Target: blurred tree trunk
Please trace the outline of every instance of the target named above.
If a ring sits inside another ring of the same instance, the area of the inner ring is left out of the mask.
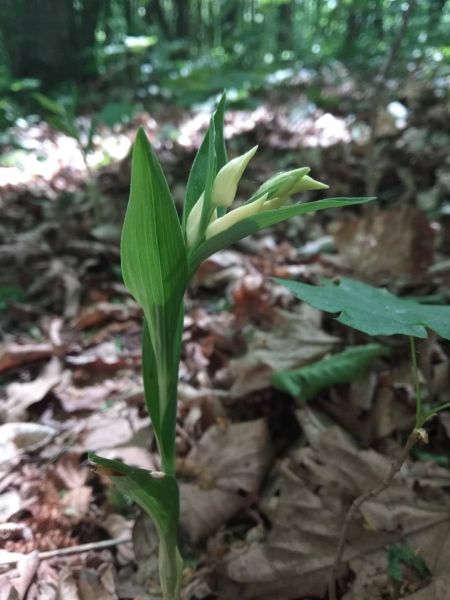
[[[374,26],[378,36],[380,40],[384,38],[384,25],[383,4],[383,0],[376,0],[375,12],[374,17]]]
[[[37,77],[45,83],[70,79],[81,79],[95,73],[95,33],[101,0],[84,0],[79,12],[74,10],[73,0],[2,0],[2,19],[0,25],[12,75],[16,77]]]
[[[83,79],[97,74],[96,30],[99,19],[101,6],[101,0],[83,0],[82,9],[79,15],[79,26],[74,34],[77,47],[77,70],[78,74],[77,79]]]
[[[362,3],[357,0],[353,0],[352,4],[349,6],[347,15],[346,26],[346,30],[342,48],[343,55],[347,57],[351,55],[354,52],[356,40],[360,37],[361,33],[367,25],[372,13],[371,7],[369,3]]]
[[[127,25],[127,34],[131,36],[137,35],[137,5],[136,0],[127,0],[125,3],[125,13]]]
[[[188,0],[175,0],[176,12],[176,20],[175,25],[176,37],[181,39],[189,37],[190,29],[189,25],[190,9],[190,4]]]
[[[239,4],[238,0],[228,0],[228,2],[225,2],[221,10],[222,29],[224,33],[232,33],[236,28],[238,24],[239,16]]]
[[[278,49],[282,50],[287,49],[293,49],[293,21],[294,11],[293,2],[290,0],[279,5],[279,16],[278,17],[279,21],[278,40]]]
[[[434,29],[438,26],[441,19],[444,8],[446,4],[446,0],[430,0],[428,11],[428,32],[432,33]]]
[[[158,25],[166,40],[171,40],[171,35],[170,28],[165,15],[164,10],[161,4],[160,0],[151,0],[147,7],[146,14],[146,19],[147,23],[154,25],[156,21],[157,26]]]

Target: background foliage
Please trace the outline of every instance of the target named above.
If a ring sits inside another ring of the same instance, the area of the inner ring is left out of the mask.
[[[14,102],[26,91],[41,84],[44,88],[74,93],[69,83],[85,84],[95,82],[89,89],[101,93],[112,92],[116,97],[143,100],[157,96],[174,99],[187,105],[228,87],[232,99],[244,101],[252,90],[288,80],[301,69],[334,68],[340,63],[362,77],[381,68],[396,39],[406,11],[412,12],[392,70],[402,73],[420,68],[428,75],[448,64],[450,53],[447,31],[450,20],[449,3],[444,0],[430,0],[426,2],[404,2],[397,0],[136,0],[34,0],[3,0],[0,27],[0,88],[3,92],[2,110],[12,118]],[[320,89],[313,88],[310,93],[320,97]],[[83,100],[93,101],[89,94]]]

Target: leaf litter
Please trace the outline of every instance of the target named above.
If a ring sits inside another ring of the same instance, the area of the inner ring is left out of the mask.
[[[368,343],[367,337],[344,330],[335,319],[300,304],[267,280],[274,275],[317,284],[322,277],[342,276],[390,286],[408,296],[440,295],[442,304],[448,301],[448,217],[396,205],[368,214],[349,213],[303,219],[211,257],[202,266],[187,299],[177,425],[178,470],[182,481],[182,534],[185,554],[192,559],[185,574],[184,600],[207,598],[272,598],[322,597],[338,534],[339,523],[353,497],[379,481],[415,415],[404,345],[394,340],[389,357],[379,357],[359,379],[334,383],[315,391],[308,406],[273,387],[273,374],[305,368],[350,346]],[[0,474],[2,547],[18,561],[15,567],[0,565],[0,590],[20,594],[30,579],[29,598],[63,599],[157,597],[154,532],[143,528],[142,518],[126,499],[113,495],[106,478],[92,474],[84,460],[87,449],[151,470],[160,467],[143,408],[142,382],[138,379],[141,312],[125,294],[118,275],[117,231],[122,219],[129,177],[127,158],[98,172],[99,204],[91,207],[80,187],[82,177],[77,167],[59,172],[61,157],[45,171],[30,165],[31,180],[11,172],[0,203],[6,218],[0,248],[2,283],[19,285],[21,293],[6,300],[0,314],[0,328],[5,335],[0,348],[2,464]],[[388,490],[365,505],[351,529],[340,580],[342,600],[383,600],[396,596],[412,600],[445,599],[448,588],[449,524],[448,418],[444,412],[435,419],[430,447],[418,449]],[[225,135],[261,139],[261,146],[289,149],[280,170],[296,163],[299,149],[339,196],[361,191],[365,147],[341,117],[313,111],[299,124],[297,107],[288,103],[280,109],[267,103],[261,110],[230,112]],[[403,200],[432,201],[438,208],[449,188],[432,136],[424,136],[427,113],[423,108],[415,126],[389,132],[377,142],[385,153],[376,169],[383,193],[400,186]],[[157,136],[160,124],[143,115],[168,166],[169,181],[187,168],[207,120],[183,112],[169,117],[179,124],[179,138],[169,145]],[[431,337],[419,347],[424,397],[429,404],[448,398],[448,346]],[[401,563],[401,583],[389,576],[393,549],[408,545],[431,573],[422,579],[409,564]],[[88,552],[36,560],[36,553],[88,543],[95,546]],[[106,549],[94,544],[128,535],[134,522],[134,543]],[[258,184],[267,177],[268,155],[255,159],[252,177]],[[426,143],[427,167],[411,169],[411,156],[421,157]],[[69,204],[58,197],[61,185],[74,195]],[[139,559],[150,568],[135,572]],[[50,155],[56,145],[46,144]]]

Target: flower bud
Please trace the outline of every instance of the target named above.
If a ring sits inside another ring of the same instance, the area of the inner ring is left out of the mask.
[[[232,203],[236,194],[238,184],[249,162],[256,152],[258,146],[255,146],[246,153],[233,159],[223,166],[218,173],[214,181],[211,200],[213,205],[223,207],[229,207]]]
[[[208,239],[228,229],[232,226],[241,221],[248,218],[261,211],[265,202],[267,199],[267,194],[265,194],[253,202],[241,206],[231,211],[208,225],[205,235],[206,239]]]
[[[276,197],[286,197],[291,194],[291,189],[303,179],[310,170],[308,167],[304,167],[279,173],[275,175],[262,184],[256,194],[268,193],[268,199],[271,200]]]
[[[186,224],[186,242],[188,248],[192,248],[196,241],[198,236],[202,213],[204,200],[204,192],[203,192],[191,210],[188,216]]]
[[[312,190],[319,190],[328,189],[329,186],[310,177],[306,175],[295,184],[289,193],[291,195],[301,192]]]
[[[275,210],[283,206],[286,202],[288,198],[288,196],[283,196],[285,197],[276,197],[269,200],[265,201],[263,206],[263,210]]]

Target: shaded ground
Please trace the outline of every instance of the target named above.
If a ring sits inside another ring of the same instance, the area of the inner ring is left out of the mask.
[[[343,514],[353,499],[380,479],[414,423],[414,400],[406,340],[391,338],[377,340],[391,349],[389,358],[378,359],[368,372],[350,384],[329,387],[308,403],[275,390],[271,381],[272,373],[306,365],[342,348],[370,341],[299,302],[269,280],[272,275],[316,283],[323,276],[347,275],[412,296],[448,304],[450,296],[450,174],[448,105],[427,89],[404,90],[408,112],[382,111],[376,143],[371,145],[364,109],[351,115],[347,90],[335,90],[348,114],[331,114],[308,103],[298,89],[287,103],[275,95],[255,111],[230,112],[226,129],[233,155],[258,142],[260,150],[239,190],[243,199],[275,171],[309,163],[315,177],[330,184],[330,196],[364,195],[369,177],[378,186],[380,201],[360,212],[343,210],[294,220],[214,256],[203,264],[188,295],[180,378],[177,441],[182,496],[182,547],[186,562],[184,598],[322,598]],[[149,469],[158,468],[158,459],[144,407],[140,369],[140,312],[120,281],[118,240],[129,180],[128,144],[138,124],[144,125],[156,147],[177,201],[181,201],[185,177],[207,121],[206,112],[193,114],[161,108],[152,118],[144,114],[116,132],[100,132],[91,167],[108,152],[121,160],[99,169],[89,184],[78,149],[66,138],[41,125],[15,133],[28,147],[19,158],[23,167],[1,167],[0,324],[4,340],[0,349],[1,404],[0,523],[1,598],[35,598],[157,598],[156,538],[152,527],[127,500],[108,486],[108,477],[92,472],[86,462],[87,450]],[[449,418],[444,412],[430,425],[430,445],[416,450],[392,487],[363,508],[361,518],[353,525],[342,571],[341,596],[346,600],[449,598],[450,521]],[[432,336],[419,347],[424,399],[431,404],[450,400],[449,345]]]

